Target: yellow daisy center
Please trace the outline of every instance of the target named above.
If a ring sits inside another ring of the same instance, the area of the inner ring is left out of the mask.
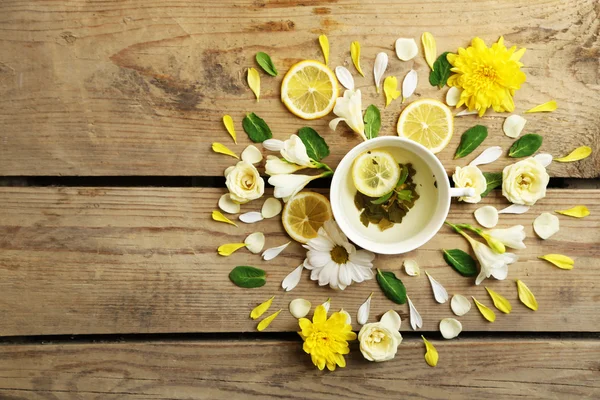
[[[345,264],[349,259],[349,255],[346,249],[339,245],[335,245],[337,246],[334,246],[330,253],[332,260],[338,264]]]

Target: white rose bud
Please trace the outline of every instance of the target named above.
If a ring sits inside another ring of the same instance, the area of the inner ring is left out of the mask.
[[[481,199],[481,194],[486,190],[487,184],[485,177],[479,168],[470,165],[462,168],[457,166],[452,177],[456,188],[473,188],[475,191],[475,196],[469,197],[459,197],[459,200],[470,203],[478,203]]]
[[[251,164],[245,161],[240,161],[232,168],[230,167],[226,172],[226,185],[230,193],[231,199],[235,202],[242,204],[252,200],[260,198],[264,192],[264,181],[255,167]]]
[[[382,318],[380,322],[367,324],[363,325],[358,335],[358,339],[360,342],[360,348],[361,352],[365,358],[370,361],[381,362],[389,360],[395,357],[398,347],[402,341],[402,337],[398,330],[400,329],[400,317],[393,311],[388,311]]]
[[[536,201],[544,197],[546,193],[546,188],[549,181],[549,177],[544,166],[534,158],[529,158],[505,167],[503,171],[502,195],[514,204],[535,205]]]

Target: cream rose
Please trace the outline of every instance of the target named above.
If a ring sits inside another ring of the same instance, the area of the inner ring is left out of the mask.
[[[475,166],[470,166],[462,167],[457,167],[452,177],[456,188],[473,188],[475,191],[475,196],[469,197],[459,197],[459,200],[470,203],[478,203],[481,199],[481,194],[486,190],[487,184],[486,179],[480,169]]]
[[[549,177],[544,166],[534,158],[529,158],[505,167],[503,171],[502,195],[515,204],[534,205],[538,199],[545,197],[547,184],[548,186]]]
[[[251,164],[245,161],[239,161],[234,167],[230,167],[225,171],[226,185],[230,193],[231,200],[238,203],[242,204],[261,197],[264,192],[264,181],[255,167]]]
[[[361,329],[358,335],[358,339],[360,342],[360,348],[361,352],[365,358],[370,361],[381,362],[389,360],[395,357],[398,347],[402,341],[402,337],[399,332],[400,326],[400,316],[394,311],[390,310],[381,318],[380,322],[365,324]]]

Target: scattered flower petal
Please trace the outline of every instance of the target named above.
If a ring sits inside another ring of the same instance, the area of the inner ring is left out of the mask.
[[[329,42],[327,36],[325,35],[320,35],[319,37],[319,41],[324,58],[325,64],[327,65],[329,60],[330,48]]]
[[[291,241],[277,247],[270,248],[264,251],[262,255],[263,260],[268,261],[273,259],[279,255],[291,242]]]
[[[254,68],[249,68],[248,71],[247,78],[248,84],[251,89],[255,95],[258,103],[259,100],[260,94],[260,77],[258,71]]]
[[[335,68],[335,73],[338,80],[342,86],[349,90],[354,90],[354,81],[353,77],[347,68],[346,68],[342,66],[339,66]]]
[[[542,239],[547,239],[559,231],[559,218],[556,216],[546,212],[547,213],[543,213],[534,220],[533,225],[534,230],[537,235]]]
[[[353,41],[351,44],[351,57],[354,65],[358,72],[364,77],[364,73],[362,71],[360,64],[360,51],[361,53],[360,43],[357,41]]]
[[[344,315],[346,316],[346,324],[351,325],[352,321],[351,316],[346,310],[342,309],[339,312]]]
[[[253,212],[249,212],[239,215],[239,220],[247,224],[250,224],[258,222],[264,219],[260,212],[252,211]]]
[[[289,304],[289,311],[295,318],[299,319],[305,317],[310,312],[311,306],[310,301],[300,298],[292,300]]]
[[[263,158],[262,153],[258,148],[253,145],[249,145],[242,153],[241,155],[241,159],[251,164],[256,164],[260,162]]]
[[[397,87],[398,85],[397,78],[394,76],[387,76],[384,81],[384,91],[386,99],[386,107],[394,100],[398,98],[401,94]]]
[[[534,311],[538,311],[538,303],[530,289],[520,280],[516,280],[517,285],[518,289],[519,298],[523,304]]]
[[[488,228],[492,228],[496,226],[498,222],[499,218],[498,212],[496,208],[492,206],[484,206],[479,208],[474,212],[474,216],[477,222],[482,226]]]
[[[562,269],[569,270],[573,269],[574,265],[574,260],[567,256],[560,254],[548,254],[543,256],[540,256],[537,258],[545,260]]]
[[[227,213],[232,214],[236,214],[240,212],[240,204],[233,201],[232,201],[229,193],[226,193],[221,196],[218,202],[218,205],[220,209]]]
[[[370,295],[364,303],[359,307],[357,315],[357,322],[361,325],[363,325],[367,323],[369,317],[370,309],[370,305],[373,292]]]
[[[219,255],[224,256],[229,256],[241,248],[246,247],[246,243],[230,243],[228,244],[224,244],[220,246],[219,246],[217,250]]]
[[[264,314],[270,307],[275,297],[276,296],[272,296],[271,298],[255,307],[251,312],[250,314],[250,318],[254,320],[258,318]]]
[[[402,91],[403,101],[413,95],[416,89],[418,80],[418,76],[416,71],[411,69],[404,78],[402,86]]]
[[[547,167],[551,164],[553,160],[553,156],[551,154],[545,153],[538,153],[540,154],[536,154],[533,158],[539,162],[542,166]]]
[[[491,289],[490,290],[487,286],[486,289],[493,301],[495,307],[502,312],[506,314],[508,314],[512,311],[512,307],[510,303],[507,299]]]
[[[282,205],[279,199],[271,197],[264,201],[261,211],[262,216],[266,219],[274,217],[280,214],[282,210]]]
[[[212,143],[212,150],[217,153],[226,155],[239,159],[239,157],[231,150],[224,145],[220,143],[216,142]]]
[[[390,330],[395,331],[399,331],[401,327],[401,318],[399,314],[395,311],[393,310],[389,310],[385,313],[384,313],[380,320],[380,323],[389,328]]]
[[[498,211],[499,214],[522,214],[527,212],[530,208],[530,206],[518,204],[514,204],[512,205],[507,207],[503,209]]]
[[[236,134],[233,120],[231,116],[229,115],[224,115],[223,118],[223,123],[226,129],[230,135],[233,139],[235,144],[237,144],[237,138]]]
[[[445,288],[437,281],[426,271],[425,274],[428,276],[434,295],[436,301],[441,304],[445,303],[448,299],[448,294]]]
[[[419,276],[420,274],[420,268],[416,260],[410,259],[406,259],[403,264],[405,269],[405,272],[410,276]]]
[[[295,268],[292,272],[287,275],[282,282],[282,288],[286,291],[290,291],[294,289],[300,281],[302,273],[304,266],[305,265],[301,264],[299,266]]]
[[[476,166],[480,165],[489,164],[497,160],[502,155],[503,151],[500,146],[493,146],[486,149],[478,156],[474,160],[469,163],[470,166]]]
[[[426,361],[429,366],[434,367],[437,365],[439,359],[439,355],[435,347],[423,336],[421,336],[423,340],[426,347],[425,361]]]
[[[322,305],[324,308],[327,314],[328,310],[329,312],[331,302],[331,298],[328,298],[327,301],[322,304]]]
[[[254,232],[247,236],[244,242],[248,250],[253,253],[257,254],[261,252],[264,246],[265,242],[265,235],[261,232]]]
[[[590,215],[590,212],[588,208],[584,205],[579,205],[566,210],[556,210],[555,212],[560,214],[577,218],[583,218]]]
[[[428,65],[430,66],[431,70],[434,70],[434,62],[436,61],[437,55],[436,42],[433,36],[430,32],[424,32],[421,37],[422,43],[424,49],[425,59]]]
[[[408,296],[407,297],[410,314],[410,323],[413,330],[421,329],[423,325],[423,321],[421,316],[412,302]]]
[[[506,118],[503,124],[503,131],[505,135],[511,138],[515,138],[519,137],[527,121],[526,119],[519,115],[515,114]]]
[[[581,160],[586,158],[591,155],[592,151],[591,147],[586,146],[582,146],[574,150],[568,155],[567,156],[555,159],[555,161],[562,162],[572,162]]]
[[[275,151],[277,152],[281,151],[284,147],[285,142],[281,140],[277,139],[272,139],[272,138],[266,140],[262,142],[263,147],[267,150],[271,151]]]
[[[261,321],[259,323],[257,327],[258,332],[265,330],[279,314],[282,310],[281,309],[276,312],[265,318]]]
[[[220,212],[215,210],[215,211],[212,212],[212,219],[218,222],[222,222],[227,223],[233,225],[237,227],[237,224],[230,220],[226,217]]]
[[[550,101],[545,103],[534,107],[526,112],[526,113],[547,112],[551,112],[556,110],[557,108],[557,103],[554,99]]]
[[[414,58],[418,53],[418,47],[416,41],[412,38],[400,38],[396,40],[395,45],[396,54],[399,59],[403,61],[408,61]]]
[[[483,317],[490,322],[494,322],[496,318],[496,316],[494,312],[489,308],[478,301],[472,296],[472,298]]]
[[[451,308],[454,313],[458,316],[462,316],[466,314],[470,311],[471,307],[470,301],[464,296],[459,294],[455,294],[451,300]]]
[[[455,107],[458,103],[459,102],[462,91],[461,89],[455,86],[452,86],[448,91],[446,95],[446,103],[448,106]]]
[[[454,318],[445,318],[440,321],[439,329],[442,335],[445,339],[452,339],[458,336],[462,331],[462,325],[459,321]]]
[[[388,56],[385,52],[381,52],[377,54],[374,66],[374,77],[376,88],[377,93],[379,93],[380,86],[381,80],[387,68],[388,62]]]
[[[470,111],[467,109],[461,111],[456,114],[455,113],[455,117],[459,117],[471,115],[475,115],[479,113],[476,111]]]

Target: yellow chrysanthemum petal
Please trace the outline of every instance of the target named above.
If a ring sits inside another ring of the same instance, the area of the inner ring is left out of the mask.
[[[276,296],[272,296],[271,298],[255,307],[251,312],[250,315],[251,319],[255,320],[256,319],[263,315],[270,307],[275,297]]]
[[[355,41],[351,43],[351,57],[354,65],[358,72],[364,77],[364,74],[361,68],[360,63],[360,54],[361,50],[359,41]]]
[[[478,309],[485,319],[489,321],[490,322],[494,322],[496,318],[496,316],[494,312],[488,307],[484,305],[477,300],[472,296],[472,298],[474,301]]]
[[[230,224],[237,227],[237,224],[230,220],[226,217],[219,211],[216,210],[212,212],[212,219],[218,222],[222,222]]]
[[[518,291],[519,298],[523,304],[534,311],[538,311],[538,305],[537,301],[535,297],[531,291],[520,279],[515,282],[517,283]]]
[[[566,210],[556,210],[555,212],[560,214],[577,218],[582,218],[586,217],[590,215],[590,212],[588,208],[584,205],[579,205]]]
[[[215,142],[213,143],[212,144],[212,150],[217,153],[228,155],[237,159],[239,159],[239,157],[231,150],[224,145],[220,143]]]
[[[564,157],[554,159],[554,161],[563,162],[572,162],[581,160],[586,158],[590,156],[592,152],[591,148],[587,146],[581,146],[574,150],[568,155]]]
[[[235,144],[237,144],[237,136],[235,130],[234,123],[232,117],[229,115],[224,115],[223,118],[223,123],[231,137],[233,138]]]
[[[247,81],[249,86],[255,95],[258,103],[259,100],[260,94],[260,76],[258,72],[255,68],[249,68],[248,71]]]
[[[326,35],[320,35],[319,38],[319,42],[323,53],[324,59],[326,65],[328,64],[329,58],[330,48],[328,39]]]
[[[247,245],[244,243],[228,243],[230,244],[226,244],[219,246],[217,250],[219,255],[224,256],[229,256],[241,248],[245,247]]]
[[[512,308],[511,304],[510,303],[507,299],[491,289],[490,290],[487,286],[486,289],[488,292],[493,301],[495,307],[502,312],[507,314],[511,312]]]
[[[545,260],[562,269],[569,270],[573,269],[574,265],[574,260],[567,256],[559,254],[548,254],[543,256],[540,256],[537,258]]]
[[[386,99],[386,107],[394,100],[398,98],[402,94],[398,89],[398,82],[396,76],[387,76],[384,81],[384,92]]]
[[[549,112],[555,111],[557,108],[557,103],[554,99],[543,104],[534,107],[529,110],[525,111],[525,113]]]
[[[426,348],[425,360],[429,366],[434,367],[437,365],[439,359],[439,355],[435,347],[423,336],[421,336]]]
[[[282,310],[281,309],[267,317],[260,321],[257,327],[257,331],[262,331],[266,329],[279,314]]]
[[[424,32],[421,38],[424,51],[425,59],[428,65],[430,66],[431,70],[434,70],[434,63],[436,60],[437,55],[436,42],[434,36],[429,32]]]

